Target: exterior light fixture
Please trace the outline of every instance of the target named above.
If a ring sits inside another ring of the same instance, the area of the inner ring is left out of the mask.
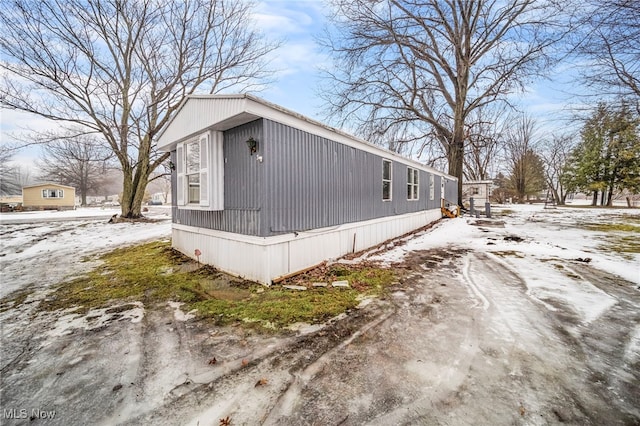
[[[169,168],[171,171],[175,171],[176,167],[173,161],[169,161]]]
[[[246,142],[249,148],[250,154],[251,155],[253,155],[253,153],[256,153],[258,148],[258,143],[253,137],[249,137],[249,138]]]

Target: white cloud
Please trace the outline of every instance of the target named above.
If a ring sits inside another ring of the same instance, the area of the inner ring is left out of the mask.
[[[313,9],[314,2],[280,1],[263,1],[258,4],[257,11],[253,16],[259,29],[270,35],[281,36],[288,36],[292,34],[308,34],[314,32],[319,29],[324,19],[317,9]]]

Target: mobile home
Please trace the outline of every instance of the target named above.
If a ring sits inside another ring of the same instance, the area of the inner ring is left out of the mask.
[[[453,177],[251,95],[189,96],[157,140],[159,148],[171,153],[172,185],[172,243],[175,248],[193,258],[198,251],[200,261],[224,271],[266,284],[324,261],[368,248],[421,227],[441,217],[441,199],[455,199],[457,180]]]
[[[26,210],[64,210],[75,209],[76,203],[75,188],[69,186],[52,183],[43,183],[35,185],[22,187],[23,208]]]

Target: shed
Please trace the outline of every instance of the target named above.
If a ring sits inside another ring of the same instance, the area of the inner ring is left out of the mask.
[[[74,209],[76,204],[75,195],[75,188],[69,186],[52,183],[42,183],[37,185],[27,186],[22,188],[23,208],[26,210],[59,210]]]
[[[441,217],[441,199],[455,199],[457,191],[456,178],[251,95],[250,94],[188,96],[158,139],[158,148],[171,153],[172,183],[172,246],[193,259],[198,249],[200,261],[229,273],[267,284],[278,278],[303,270],[327,260],[362,250],[421,227]]]
[[[469,181],[463,182],[463,202],[468,205],[470,198],[474,198],[474,204],[476,207],[483,206],[486,202],[490,202],[491,193],[493,182],[492,180],[480,180],[476,181]]]

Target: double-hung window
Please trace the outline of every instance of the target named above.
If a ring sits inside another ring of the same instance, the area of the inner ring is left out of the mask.
[[[62,189],[43,189],[42,192],[42,197],[45,198],[63,198],[63,194],[64,194]]]
[[[185,175],[187,182],[187,203],[192,204],[198,204],[200,201],[200,173],[201,169],[200,162],[200,141],[196,141],[185,144],[185,158],[186,162],[185,167]]]
[[[392,161],[384,159],[382,161],[382,201],[390,201],[392,197]]]
[[[175,160],[177,195],[176,203],[179,208],[190,209],[202,209],[218,211],[224,210],[224,157],[223,148],[224,136],[222,132],[216,131],[208,131],[189,141],[177,144]]]
[[[418,200],[419,196],[419,172],[416,168],[407,167],[407,200]]]

